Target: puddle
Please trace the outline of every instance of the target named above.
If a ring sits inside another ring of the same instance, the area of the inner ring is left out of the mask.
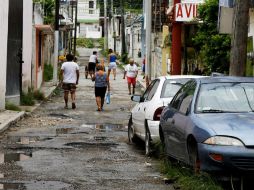
[[[75,128],[57,128],[56,131],[56,135],[65,134],[69,134],[74,131],[75,131]]]
[[[108,137],[100,136],[94,136],[94,140],[99,141],[106,141],[104,140],[108,139]]]
[[[60,114],[56,113],[52,113],[47,115],[50,115],[48,116],[55,117],[64,119],[68,118],[72,118],[68,115],[59,113]]]
[[[0,190],[13,190],[18,189],[16,190],[20,189],[18,190],[22,189],[26,189],[24,185],[25,184],[11,183],[0,183]]]
[[[125,129],[126,128],[122,125],[112,124],[84,124],[80,126],[83,128],[88,128],[97,130],[102,131],[112,131],[112,130],[116,131],[120,131]]]
[[[8,163],[20,161],[24,161],[30,159],[32,157],[32,153],[4,153],[0,152],[0,164],[3,163]]]
[[[7,138],[8,144],[12,144],[14,143],[16,144],[27,145],[38,142],[43,141],[49,140],[54,139],[49,137],[42,138],[44,137],[36,137],[38,136],[33,137],[21,136],[23,137],[15,136],[8,136]]]
[[[74,142],[65,144],[67,146],[71,146],[75,148],[82,148],[97,147],[95,148],[102,147],[108,147],[110,148],[111,146],[115,146],[119,145],[117,143],[109,142]]]

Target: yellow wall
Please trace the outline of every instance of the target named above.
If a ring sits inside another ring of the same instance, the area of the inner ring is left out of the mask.
[[[163,28],[163,38],[162,45],[163,43],[162,54],[162,75],[167,75],[167,57],[169,60],[171,56],[170,53],[170,47],[166,47],[164,44],[165,37],[168,35],[169,35],[169,31],[168,26],[164,25]]]

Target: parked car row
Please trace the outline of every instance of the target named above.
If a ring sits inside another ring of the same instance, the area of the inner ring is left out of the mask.
[[[147,156],[151,151],[151,144],[158,140],[163,144],[167,155],[190,165],[197,171],[220,172],[224,171],[235,172],[254,172],[254,78],[242,77],[228,77],[224,76],[212,77],[188,76],[175,76],[173,77],[161,77],[153,81],[142,96],[133,96],[132,99],[138,102],[131,112],[128,129],[128,135],[130,142],[134,142],[139,138],[145,142],[145,151]]]

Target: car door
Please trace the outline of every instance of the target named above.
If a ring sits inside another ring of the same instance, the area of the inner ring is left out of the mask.
[[[141,132],[144,130],[141,128],[144,128],[145,109],[143,108],[146,106],[146,102],[151,91],[156,82],[156,80],[155,80],[151,82],[151,83],[147,88],[144,93],[141,97],[141,99],[138,105],[137,104],[132,112],[132,117],[134,129],[136,134],[140,137],[141,137]]]
[[[185,160],[184,159],[186,152],[185,143],[186,145],[185,130],[190,120],[189,115],[190,107],[192,100],[195,91],[196,83],[195,81],[191,81],[184,85],[177,94],[176,97],[172,101],[170,105],[172,108],[173,113],[172,117],[167,120],[167,122],[166,133],[168,138],[167,140],[170,146],[169,153],[170,154],[179,159]]]

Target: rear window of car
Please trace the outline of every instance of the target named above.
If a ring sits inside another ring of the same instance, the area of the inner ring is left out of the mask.
[[[169,79],[165,80],[165,81],[163,85],[161,96],[161,98],[168,98],[172,97],[176,94],[183,84],[184,84],[191,79],[185,78],[183,79]]]

